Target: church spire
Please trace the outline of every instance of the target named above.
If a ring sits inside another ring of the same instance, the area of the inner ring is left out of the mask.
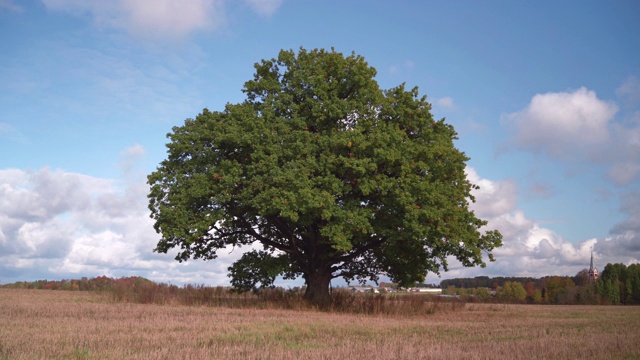
[[[595,282],[598,278],[598,271],[596,267],[594,266],[593,253],[593,249],[591,252],[591,258],[589,272],[588,271],[589,282],[590,284]]]

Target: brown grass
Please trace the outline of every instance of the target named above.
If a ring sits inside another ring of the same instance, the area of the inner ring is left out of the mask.
[[[456,309],[414,316],[384,315],[365,315],[303,310],[260,309],[201,306],[139,304],[111,301],[98,293],[32,290],[0,289],[0,359],[340,359],[640,359],[640,307],[586,306],[554,306],[467,304]]]
[[[174,285],[160,284],[148,282],[143,284],[134,286],[117,286],[101,291],[108,301],[115,302],[166,305],[209,306],[219,306],[231,308],[302,310],[318,310],[303,299],[304,290],[285,290],[281,288],[265,289],[256,294],[250,292],[240,293],[234,292],[228,287],[214,287],[187,285],[180,287]],[[464,307],[464,302],[458,299],[446,299],[424,294],[369,294],[355,293],[343,288],[339,288],[332,291],[332,304],[325,310],[342,313],[376,315],[398,315],[411,316],[429,314],[445,311],[453,311]]]

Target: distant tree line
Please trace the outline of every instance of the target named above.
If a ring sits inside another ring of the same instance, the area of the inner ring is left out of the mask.
[[[640,305],[640,264],[633,264],[628,266],[623,264],[607,264],[596,282],[590,283],[587,269],[583,269],[574,276],[546,276],[541,278],[525,277],[495,277],[481,276],[473,278],[459,278],[443,280],[440,285],[445,294],[462,296],[471,300],[544,304],[587,304]]]
[[[627,266],[619,263],[617,264],[607,264],[604,269],[600,278],[596,285],[597,292],[606,299],[608,303],[613,304],[636,305],[640,305],[640,264],[634,264]]]
[[[546,304],[640,305],[640,264],[625,265],[618,263],[606,265],[597,281],[590,283],[587,269],[583,269],[574,276],[548,276],[540,278],[526,277],[493,277],[481,276],[473,278],[460,278],[443,280],[440,285],[445,295],[456,295],[470,301],[502,302]],[[85,278],[68,280],[41,280],[0,285],[0,287],[9,288],[91,291],[129,289],[148,287],[156,284],[146,278],[138,277],[124,277],[116,279],[102,276],[89,279]],[[395,287],[394,283],[380,283],[384,286]]]
[[[2,285],[0,287],[6,288],[29,289],[60,290],[91,291],[110,290],[119,287],[129,288],[151,284],[152,281],[142,277],[130,277],[112,278],[105,276],[100,276],[92,278],[82,277],[81,279],[59,280],[40,280],[29,282],[25,281]]]
[[[541,279],[530,277],[497,277],[480,276],[472,278],[458,278],[443,280],[441,281],[440,286],[443,290],[450,286],[454,286],[457,288],[476,288],[481,287],[495,289],[500,286],[504,286],[506,282],[517,282],[523,284],[531,282],[536,284],[541,281]]]

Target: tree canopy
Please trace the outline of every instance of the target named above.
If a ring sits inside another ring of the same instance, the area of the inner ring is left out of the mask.
[[[205,110],[168,134],[168,156],[148,178],[150,186],[149,205],[156,230],[161,236],[155,251],[164,253],[178,247],[177,260],[184,261],[190,258],[215,259],[219,250],[231,245],[239,247],[253,245],[229,270],[233,285],[241,290],[271,285],[277,276],[304,278],[307,286],[305,297],[316,305],[330,302],[329,285],[331,278],[342,277],[349,281],[377,280],[383,274],[401,286],[423,281],[427,273],[447,270],[449,256],[456,258],[465,266],[485,266],[484,254],[493,262],[492,250],[502,244],[499,231],[482,231],[487,222],[478,218],[468,207],[474,199],[470,192],[478,187],[469,182],[465,173],[467,156],[453,145],[457,135],[452,125],[432,117],[430,104],[415,88],[407,90],[404,85],[382,91],[375,79],[376,71],[359,55],[344,56],[336,50],[280,51],[278,58],[256,62],[254,78],[244,84],[245,101],[228,105],[221,111]]]

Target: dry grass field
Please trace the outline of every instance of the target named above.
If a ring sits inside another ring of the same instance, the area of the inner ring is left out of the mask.
[[[444,307],[435,313],[416,316],[362,315],[340,314],[306,310],[242,309],[198,306],[138,304],[109,301],[107,297],[94,292],[0,289],[0,359],[323,359],[640,359],[640,307],[586,306],[543,306],[480,304],[467,304],[456,309]]]

